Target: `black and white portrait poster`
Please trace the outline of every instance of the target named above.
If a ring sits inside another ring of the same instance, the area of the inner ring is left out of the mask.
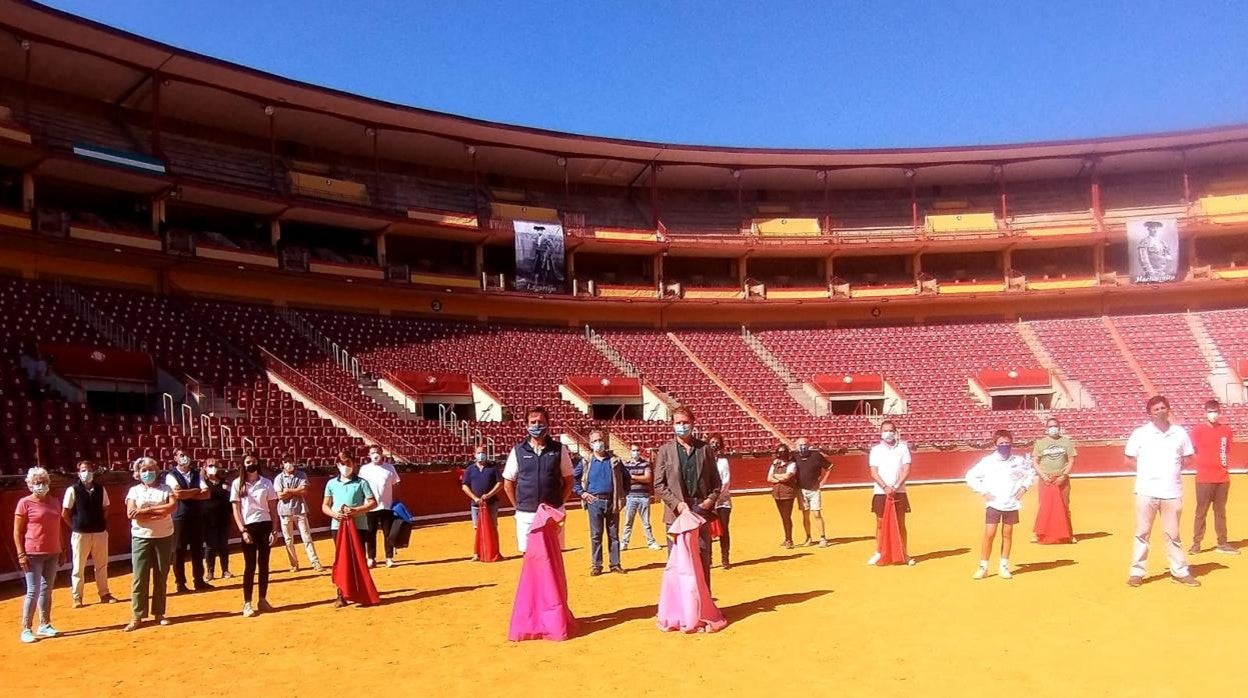
[[[1132,220],[1127,223],[1127,235],[1130,277],[1133,283],[1158,283],[1174,281],[1177,277],[1179,258],[1179,245],[1177,225],[1177,219],[1171,218]]]
[[[563,228],[561,224],[518,221],[514,221],[515,259],[516,274],[515,285],[516,290],[540,293],[560,293],[564,291],[565,273],[565,256]]]

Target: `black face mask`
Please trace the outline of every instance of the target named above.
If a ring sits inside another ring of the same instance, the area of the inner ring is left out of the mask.
[[[247,473],[253,474],[258,472],[259,468],[258,464],[249,464],[244,466]]]

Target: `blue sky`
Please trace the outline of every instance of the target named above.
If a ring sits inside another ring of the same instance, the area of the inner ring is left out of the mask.
[[[1242,3],[1080,2],[722,2],[475,2],[280,0],[53,0],[52,6],[174,45],[278,74],[413,106],[498,121],[594,135],[696,144],[825,148],[896,147],[994,143],[1120,135],[1248,122],[1248,45],[1243,36],[1248,16]]]

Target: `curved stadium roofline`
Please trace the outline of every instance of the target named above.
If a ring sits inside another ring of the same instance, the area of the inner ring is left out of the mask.
[[[140,73],[159,73],[163,78],[227,92],[264,104],[325,115],[375,128],[424,134],[475,145],[517,149],[560,156],[599,158],[676,166],[734,167],[749,168],[842,169],[884,167],[925,167],[966,164],[1008,164],[1039,160],[1100,158],[1120,154],[1186,150],[1248,140],[1248,123],[1174,132],[1070,140],[989,145],[872,149],[808,149],[731,147],[662,143],[575,134],[481,120],[402,105],[295,80],[184,50],[26,0],[0,0],[0,29],[15,37],[108,61]],[[61,88],[73,92],[74,84],[64,84]]]

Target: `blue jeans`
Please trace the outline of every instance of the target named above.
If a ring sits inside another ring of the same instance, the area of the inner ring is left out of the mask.
[[[497,528],[498,517],[499,513],[499,506],[497,497],[487,500],[487,505],[491,519]],[[475,503],[470,506],[470,512],[473,528],[476,529],[478,521],[478,507]]]
[[[27,570],[24,574],[26,589],[23,605],[23,630],[31,629],[37,605],[40,615],[40,625],[51,624],[51,595],[58,569],[59,554],[30,554],[27,558]]]
[[[640,514],[641,521],[648,544],[656,544],[650,521],[650,495],[631,495],[626,496],[626,503],[624,516],[625,524],[622,539],[622,547],[627,549],[631,537],[635,514]]]
[[[586,508],[589,517],[591,546],[591,564],[594,569],[602,569],[602,536],[605,527],[608,542],[609,565],[613,568],[620,566],[619,513],[611,511],[610,500],[606,498],[598,498],[588,504]]]

